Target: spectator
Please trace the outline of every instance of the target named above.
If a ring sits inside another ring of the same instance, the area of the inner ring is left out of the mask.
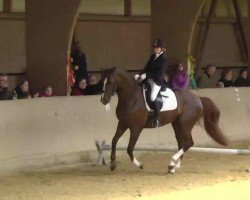
[[[245,87],[250,86],[250,81],[248,80],[248,76],[247,69],[241,69],[239,73],[239,76],[234,83],[235,86],[238,87]]]
[[[216,69],[215,65],[211,64],[208,64],[206,68],[204,73],[198,78],[197,82],[198,88],[211,88],[216,86],[213,83],[213,82],[212,78],[215,73]]]
[[[228,68],[227,68],[225,69],[224,69],[221,75],[221,77],[218,83],[218,86],[223,88],[224,87],[233,87],[234,85],[232,78],[232,70]]]
[[[0,100],[10,100],[11,98],[11,96],[8,90],[8,78],[6,74],[2,74],[1,72],[0,77]]]
[[[98,83],[97,80],[96,76],[92,74],[91,76],[90,74],[89,81],[88,80],[89,84],[86,86],[85,90],[85,94],[88,95],[94,95],[102,93],[104,82],[104,81],[102,78]]]
[[[78,83],[81,78],[83,78],[87,79],[88,77],[87,67],[86,58],[85,54],[81,51],[81,47],[79,42],[76,42],[73,47],[72,53],[71,55],[73,63],[72,61],[76,83]]]
[[[180,62],[176,67],[175,71],[174,69],[173,77],[171,79],[171,84],[173,89],[187,89],[189,84],[189,80],[188,75],[186,71],[186,69],[184,69],[183,63]]]
[[[53,95],[53,91],[52,86],[48,85],[49,86],[46,86],[43,92],[39,93],[39,97],[52,97]]]
[[[30,95],[29,88],[29,84],[27,80],[24,81],[20,83],[22,84],[19,84],[13,91],[13,99],[26,99],[31,97]]]
[[[94,74],[90,74],[92,75],[89,75],[88,83],[89,85],[93,85],[97,84],[97,79],[95,75]]]
[[[85,95],[85,91],[87,84],[87,83],[86,79],[80,79],[77,85],[72,88],[71,92],[71,96],[76,96]]]
[[[31,96],[33,97],[31,98],[38,98],[40,94],[39,95],[39,91],[33,91]]]

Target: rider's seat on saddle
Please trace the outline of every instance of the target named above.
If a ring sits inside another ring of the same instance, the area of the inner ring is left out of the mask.
[[[173,91],[170,89],[166,87],[162,87],[160,91],[157,96],[156,100],[155,100],[161,110],[162,111],[173,110],[177,108],[177,100],[175,95]],[[152,112],[153,110],[154,103],[152,102],[150,98],[151,92],[151,88],[149,83],[143,83],[143,94],[145,103],[148,111]]]

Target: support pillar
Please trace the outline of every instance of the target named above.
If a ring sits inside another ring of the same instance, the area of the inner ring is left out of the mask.
[[[26,0],[26,37],[27,71],[28,79],[30,82],[31,89],[40,90],[47,85],[51,85],[53,88],[56,95],[66,95],[67,91],[67,74],[66,67],[67,57],[70,50],[74,27],[77,16],[80,0],[38,0]]]

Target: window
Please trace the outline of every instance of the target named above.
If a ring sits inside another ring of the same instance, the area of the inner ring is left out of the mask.
[[[0,0],[0,12],[3,12],[3,0]]]
[[[12,4],[10,5],[12,5],[11,12],[25,12],[25,0],[12,0]]]
[[[132,0],[132,15],[135,16],[150,16],[151,14],[151,0]]]
[[[218,0],[220,1],[216,1],[215,10],[215,16],[218,17],[236,17],[234,5],[232,0]],[[248,0],[238,0],[239,8],[240,6],[241,12],[243,17],[247,17],[248,15]],[[212,1],[211,0],[207,0],[203,9],[203,12],[200,14],[203,16],[207,16],[209,11],[210,7]],[[197,0],[197,2],[201,2],[201,0]]]
[[[238,0],[239,5],[241,10],[241,13],[243,17],[248,17],[248,5],[249,1],[247,0]]]
[[[99,14],[116,15],[123,15],[124,13],[124,0],[81,0],[79,11],[80,13],[91,14]]]

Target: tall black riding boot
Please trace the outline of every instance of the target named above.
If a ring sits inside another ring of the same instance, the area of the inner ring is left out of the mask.
[[[154,127],[158,127],[160,124],[160,110],[159,105],[156,99],[153,103],[154,103],[154,109],[153,107],[154,111],[154,114],[152,126]]]

